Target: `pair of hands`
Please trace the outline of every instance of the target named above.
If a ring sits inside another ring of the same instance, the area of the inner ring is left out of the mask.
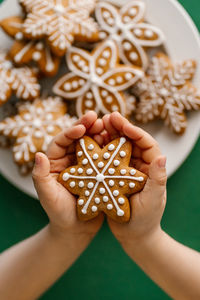
[[[87,222],[82,222],[77,219],[76,210],[76,198],[65,189],[57,180],[58,174],[66,168],[75,163],[75,141],[86,135],[91,136],[101,147],[119,136],[127,136],[133,143],[132,163],[134,167],[148,175],[148,180],[143,191],[135,195],[130,198],[131,210],[131,219],[129,223],[125,224],[118,224],[108,218],[108,223],[112,232],[122,245],[127,252],[130,243],[149,238],[160,230],[160,223],[164,210],[166,202],[166,183],[167,179],[165,166],[166,164],[166,158],[162,156],[157,142],[147,133],[141,129],[133,125],[118,113],[113,113],[109,115],[105,115],[102,119],[98,119],[95,112],[89,112],[72,127],[57,135],[50,145],[46,155],[41,153],[36,153],[33,175],[34,184],[38,194],[41,204],[45,210],[50,220],[50,227],[52,234],[65,238],[66,233],[74,237],[81,236],[85,237],[90,241],[98,231],[103,223],[104,217],[102,213],[94,220]]]

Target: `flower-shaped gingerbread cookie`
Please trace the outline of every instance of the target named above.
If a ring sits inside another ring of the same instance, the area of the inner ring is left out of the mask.
[[[48,38],[48,42],[51,48],[56,55],[61,56],[65,54],[66,50],[70,47],[74,40],[74,38],[94,41],[98,39],[98,26],[89,15],[94,9],[96,0],[54,0],[56,1],[48,0],[36,0],[32,1],[28,0],[20,0],[21,5],[24,7],[28,14],[24,23],[24,34],[29,38],[41,38],[46,36]]]
[[[110,217],[118,222],[128,222],[130,218],[130,207],[127,195],[133,194],[142,190],[146,182],[147,176],[140,172],[129,166],[132,150],[132,146],[131,142],[122,137],[115,140],[102,149],[98,146],[94,140],[86,136],[77,142],[76,151],[78,164],[63,171],[59,176],[58,181],[73,194],[78,195],[77,210],[79,219],[86,221],[94,218],[102,211]]]
[[[10,97],[13,91],[17,97],[26,100],[31,100],[39,96],[40,90],[40,86],[37,81],[37,78],[33,70],[27,67],[15,68],[12,63],[8,58],[6,51],[0,51],[0,105],[3,105]]]
[[[25,39],[23,32],[23,22],[24,22],[23,18],[16,16],[10,17],[3,20],[0,23],[1,28],[11,37],[15,39],[15,41],[9,51],[9,55],[13,61],[16,65],[20,65],[27,64],[34,61],[42,73],[47,76],[53,76],[57,73],[60,63],[60,59],[51,52],[49,47],[45,40],[29,40]]]
[[[103,39],[108,38],[116,41],[118,46],[120,58],[125,64],[132,64],[146,69],[148,64],[148,59],[144,48],[151,47],[155,47],[160,45],[164,42],[164,37],[161,31],[156,27],[149,24],[143,22],[144,18],[145,10],[145,4],[141,1],[131,1],[122,6],[120,9],[107,2],[102,2],[102,1],[97,4],[96,9],[96,17],[102,31],[98,35]]]
[[[39,151],[45,152],[47,148],[53,137],[65,128],[70,127],[75,122],[76,118],[72,118],[68,115],[66,115],[66,106],[61,99],[57,97],[55,98],[50,97],[44,100],[40,99],[36,99],[31,103],[27,102],[19,104],[18,111],[19,111],[17,115],[13,117],[7,118],[4,121],[0,122],[0,134],[16,139],[13,148],[14,161],[21,166],[28,163],[34,161],[35,153]]]
[[[136,110],[136,120],[146,123],[156,118],[160,118],[164,120],[166,125],[170,127],[176,134],[183,134],[187,126],[186,116],[184,110],[196,110],[200,109],[200,95],[198,95],[197,90],[190,82],[195,72],[196,66],[195,62],[191,60],[184,61],[182,64],[178,64],[174,66],[166,55],[160,53],[153,57],[146,75],[133,89],[133,92],[139,97],[140,101]]]
[[[122,91],[128,88],[137,82],[143,75],[143,71],[137,67],[121,65],[118,65],[118,53],[116,43],[110,40],[107,40],[100,45],[90,53],[81,49],[73,47],[68,50],[67,55],[67,59],[68,67],[72,72],[65,75],[56,83],[53,89],[54,93],[67,99],[77,99],[76,109],[79,117],[84,114],[89,110],[95,110],[97,114],[100,113],[106,114],[114,111],[118,111],[123,115],[127,114],[125,99]]]

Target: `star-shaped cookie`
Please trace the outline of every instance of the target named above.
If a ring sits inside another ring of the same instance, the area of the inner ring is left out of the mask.
[[[118,53],[116,43],[110,40],[108,40],[97,46],[91,53],[78,48],[72,47],[68,50],[66,57],[68,66],[71,72],[62,77],[55,85],[53,89],[54,93],[67,99],[77,99],[76,108],[77,114],[79,117],[86,113],[89,110],[94,110],[97,114],[101,113],[105,114],[110,112],[119,111],[124,117],[127,113],[125,98],[122,92],[123,91],[136,83],[143,75],[143,71],[139,68],[133,66],[119,65],[118,62]]]
[[[73,194],[80,196],[77,201],[77,211],[79,219],[85,221],[95,218],[102,211],[115,221],[123,223],[124,222],[128,222],[130,218],[130,206],[127,196],[138,192],[142,190],[148,177],[140,172],[129,166],[132,152],[132,144],[125,137],[117,138],[102,149],[99,146],[94,140],[89,137],[85,136],[77,142],[76,150],[77,160],[77,165],[68,168],[61,173],[58,179],[59,182]]]
[[[139,98],[139,103],[136,112],[136,119],[144,123],[151,121],[156,118],[164,119],[166,125],[170,127],[176,134],[182,134],[185,132],[187,125],[185,111],[196,110],[200,110],[200,96],[197,92],[197,90],[190,82],[196,70],[196,63],[192,60],[187,60],[182,63],[174,65],[167,56],[159,52],[157,55],[153,57],[146,75],[143,79],[134,86],[133,91]]]
[[[32,100],[39,96],[40,90],[40,86],[38,83],[37,78],[33,70],[27,67],[15,68],[12,63],[9,59],[7,53],[4,51],[0,50],[0,106],[4,104],[10,97],[13,92],[16,96],[24,100]]]
[[[60,98],[56,97],[56,98],[49,97],[45,99],[38,98],[31,103],[30,102],[20,103],[18,107],[18,114],[12,117],[6,118],[4,121],[0,122],[0,133],[7,137],[16,139],[15,140],[13,151],[14,160],[19,166],[26,165],[34,160],[35,153],[39,151],[45,152],[49,144],[55,135],[56,135],[65,128],[72,126],[76,119],[77,118],[72,118],[68,115],[66,113],[67,110],[66,105]]]
[[[60,59],[51,52],[49,47],[45,40],[31,40],[25,39],[23,32],[23,23],[24,21],[22,17],[17,16],[13,16],[5,19],[0,22],[0,27],[4,30],[6,34],[15,39],[14,43],[9,51],[9,55],[15,64],[20,66],[24,64],[28,64],[34,62],[42,73],[47,76],[53,76],[57,73],[60,63]]]
[[[96,41],[98,38],[98,27],[94,20],[90,16],[96,4],[96,0],[54,0],[56,1],[48,0],[36,0],[32,1],[28,0],[20,0],[20,4],[24,7],[28,14],[27,15],[23,27],[25,36],[29,38],[34,38],[36,39],[46,37],[51,48],[56,55],[63,56],[68,48],[71,46],[75,38],[90,41]]]
[[[132,64],[142,68],[146,70],[148,63],[148,58],[146,52],[145,53],[146,48],[160,46],[164,40],[164,36],[160,29],[147,23],[143,23],[145,12],[145,3],[141,1],[130,1],[121,7],[120,9],[110,3],[101,1],[97,4],[96,9],[96,17],[98,22],[100,26],[100,32],[99,34],[100,38],[104,40],[106,38],[116,41],[118,48],[120,59],[126,64]]]

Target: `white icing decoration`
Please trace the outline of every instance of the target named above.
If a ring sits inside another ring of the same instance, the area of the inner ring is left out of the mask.
[[[109,186],[111,186],[111,187],[115,185],[115,182],[113,180],[109,180]]]
[[[71,168],[70,171],[71,174],[74,174],[76,170],[75,168]]]
[[[105,195],[105,188],[100,188],[99,191],[99,193],[103,195],[104,193]]]
[[[108,204],[107,207],[108,210],[112,210],[113,209],[113,205],[112,204]]]
[[[113,162],[114,166],[116,166],[116,167],[120,165],[120,161],[118,160],[114,160],[114,164]]]
[[[129,187],[132,188],[136,187],[135,186],[135,183],[131,182],[130,184],[129,182]]]
[[[89,196],[90,194],[90,193],[87,189],[85,192],[85,196]]]
[[[103,168],[104,167],[104,163],[103,162],[99,162],[98,165],[99,168]]]
[[[125,175],[126,173],[126,169],[121,169],[120,173],[121,175]]]
[[[118,190],[114,190],[113,193],[114,196],[118,196],[119,195],[119,191]]]
[[[78,173],[81,174],[83,173],[83,169],[82,168],[78,168]]]
[[[105,158],[103,159],[107,159],[106,160],[110,158],[110,154],[107,152],[105,153],[104,153],[103,157]]]
[[[93,155],[93,159],[96,160],[99,158],[98,154],[96,153]]]
[[[81,207],[84,203],[84,200],[80,199],[79,198],[78,203]]]
[[[120,210],[117,211],[117,215],[121,217],[124,216],[124,211],[120,209]]]
[[[126,155],[126,152],[124,151],[120,151],[120,155],[123,159]]]
[[[84,154],[82,153],[84,152],[80,151],[77,153],[78,157],[80,157]]]
[[[104,196],[103,198],[103,202],[106,202],[104,203],[108,202],[109,199],[108,196]]]
[[[97,207],[96,206],[92,206],[92,212],[96,212],[97,211]]]
[[[72,181],[71,183],[70,181],[70,187],[73,188],[75,187],[76,183]]]
[[[110,144],[108,148],[109,151],[113,151],[115,148],[116,147],[112,144]]]
[[[123,205],[125,202],[124,198],[119,198],[118,201],[119,204]]]
[[[63,177],[63,181],[68,181],[68,180],[70,177],[71,176],[67,173],[64,173],[62,179]]]
[[[93,169],[91,168],[90,168],[86,171],[87,175],[91,175],[93,173]]]
[[[135,175],[136,174],[136,170],[134,169],[133,168],[130,172],[131,175]]]
[[[111,176],[112,175],[115,173],[115,169],[111,168],[108,170],[108,172]]]
[[[121,187],[124,186],[125,183],[122,181],[120,181],[119,184]]]
[[[94,183],[90,182],[88,184],[88,188],[91,189],[94,187]]]
[[[80,181],[78,185],[79,185],[80,188],[83,188],[84,186],[84,181]]]
[[[88,147],[88,150],[93,150],[94,149],[94,145],[92,144],[91,143]]]
[[[83,159],[82,163],[83,165],[87,165],[88,163],[88,159]]]
[[[100,198],[96,197],[95,199],[95,203],[98,204],[100,203]]]

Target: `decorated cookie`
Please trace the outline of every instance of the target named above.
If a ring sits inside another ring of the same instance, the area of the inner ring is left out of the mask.
[[[122,137],[115,140],[102,149],[97,145],[95,141],[86,136],[77,142],[76,150],[77,160],[77,165],[68,168],[60,174],[58,181],[73,194],[80,196],[77,201],[77,211],[79,219],[85,221],[95,218],[102,211],[115,221],[123,223],[124,222],[128,222],[130,218],[130,207],[127,195],[131,195],[142,190],[146,182],[147,176],[140,172],[129,166],[132,152],[132,146],[131,142]]]
[[[21,5],[23,6],[28,13],[25,21],[23,25],[24,33],[25,37],[36,39],[46,37],[51,48],[56,55],[63,56],[68,48],[69,48],[75,39],[90,41],[94,41],[98,40],[98,27],[94,20],[90,17],[90,13],[94,10],[96,0],[54,0],[56,1],[48,0],[20,0]]]
[[[18,109],[18,113],[15,117],[6,118],[4,121],[0,122],[0,133],[11,138],[15,138],[15,143],[13,149],[14,160],[18,165],[22,166],[34,160],[35,153],[39,151],[45,152],[47,148],[53,137],[66,127],[70,127],[75,122],[76,118],[72,118],[68,115],[66,115],[66,106],[60,98],[54,98],[50,97],[44,100],[40,99],[33,100],[35,101],[31,103],[30,102],[20,103]]]
[[[164,119],[166,125],[170,127],[176,134],[183,134],[187,126],[186,116],[184,110],[196,110],[200,109],[200,95],[197,94],[197,90],[190,82],[196,70],[196,64],[193,60],[188,60],[174,66],[167,56],[161,53],[160,53],[152,58],[149,68],[145,77],[133,87],[133,91],[140,99],[136,112],[136,119],[144,123],[151,121],[156,118]]]
[[[60,59],[51,52],[49,47],[45,40],[29,40],[25,39],[23,32],[23,24],[24,20],[20,17],[16,16],[14,17],[10,17],[3,20],[0,23],[1,28],[11,37],[15,39],[15,41],[12,46],[9,52],[9,55],[15,64],[18,65],[28,64],[33,61],[38,66],[40,71],[46,76],[53,76],[57,73],[60,63]]]
[[[145,3],[141,1],[130,1],[121,7],[120,9],[110,3],[101,1],[97,4],[96,9],[96,17],[100,26],[100,31],[99,35],[102,40],[107,38],[116,41],[118,47],[120,58],[125,64],[132,64],[143,68],[145,70],[148,64],[148,59],[144,48],[151,47],[155,47],[160,45],[164,42],[164,37],[161,31],[156,27],[149,24],[143,22],[145,13]]]
[[[95,110],[98,114],[101,113],[106,114],[115,111],[119,111],[122,115],[126,116],[126,102],[122,91],[135,84],[143,75],[143,71],[139,68],[133,66],[119,65],[118,62],[118,53],[116,43],[110,40],[107,40],[101,44],[91,53],[81,49],[72,47],[68,50],[66,58],[68,66],[71,72],[62,77],[55,85],[53,89],[54,93],[67,99],[77,99],[76,110],[79,117],[84,114],[89,110]]]
[[[37,78],[33,70],[27,67],[15,68],[12,63],[8,58],[6,51],[0,51],[0,105],[3,105],[10,97],[13,92],[16,96],[24,100],[31,100],[39,96],[40,90],[40,86],[37,81]]]
[[[0,112],[0,122],[6,118],[14,115],[15,113],[16,115],[16,104],[11,101],[10,101],[1,107]],[[4,134],[0,134],[0,147],[5,148],[9,148],[12,144],[12,139],[8,138],[9,137],[2,135]]]

